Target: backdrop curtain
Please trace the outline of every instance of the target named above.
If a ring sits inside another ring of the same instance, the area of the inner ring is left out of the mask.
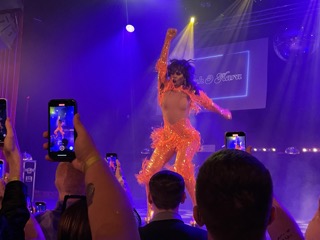
[[[15,122],[16,110],[18,95],[18,91],[20,75],[21,48],[22,43],[23,23],[23,10],[12,12],[9,13],[13,16],[16,25],[17,35],[15,39],[11,45],[6,48],[0,48],[0,97],[8,99],[8,114],[11,118],[13,125]],[[1,39],[1,33],[0,36]]]
[[[17,36],[16,37],[10,46],[0,48],[0,98],[6,98],[8,101],[8,115],[11,120],[13,125],[15,124],[16,108],[17,104],[20,73],[21,51],[23,27],[23,10],[13,12],[9,12],[14,20],[15,28],[17,32]],[[3,159],[2,152],[0,150],[0,159]],[[1,39],[1,32],[0,37]]]

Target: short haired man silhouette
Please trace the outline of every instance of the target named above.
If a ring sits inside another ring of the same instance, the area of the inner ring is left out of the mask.
[[[64,197],[67,195],[85,195],[85,187],[84,174],[78,170],[73,167],[71,163],[67,162],[60,162],[57,167],[55,177],[55,185],[59,195],[58,201],[55,209],[46,211],[38,214],[35,217],[39,224],[47,240],[56,240],[57,238],[58,225],[62,212]]]
[[[148,200],[154,211],[154,215],[149,224],[139,228],[141,240],[149,239],[158,240],[174,240],[178,239],[183,240],[191,240],[196,239],[203,240],[207,239],[207,233],[205,230],[190,226],[183,222],[179,213],[179,206],[186,200],[185,185],[183,177],[179,174],[175,172],[167,170],[163,170],[158,172],[152,176],[149,182],[149,189]]]
[[[252,155],[241,150],[229,149],[225,149],[215,153],[208,158],[201,167],[198,174],[196,184],[196,194],[197,206],[194,207],[194,217],[199,226],[206,225],[209,240],[237,240],[241,239],[250,240],[264,240],[267,227],[273,217],[272,199],[273,197],[273,186],[271,176],[267,168],[258,160]]]

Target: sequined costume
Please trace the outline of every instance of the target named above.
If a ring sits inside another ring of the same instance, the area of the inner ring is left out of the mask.
[[[195,204],[195,199],[194,190],[195,186],[194,165],[192,161],[195,154],[199,149],[200,145],[200,135],[198,131],[194,129],[190,122],[189,118],[183,118],[171,125],[165,118],[164,121],[164,126],[160,128],[156,128],[151,134],[152,146],[155,149],[150,159],[150,160],[145,159],[142,165],[142,169],[137,176],[137,179],[140,184],[148,184],[149,180],[153,174],[160,170],[172,157],[176,152],[176,158],[173,169],[184,177],[187,189],[191,197],[193,203]],[[170,91],[181,92],[187,95],[190,107],[189,110],[198,112],[201,106],[210,109],[216,109],[211,99],[206,96],[204,92],[200,91],[200,95],[196,95],[188,89],[184,89],[183,87],[175,88],[171,82],[166,80],[166,82],[164,89],[159,89],[159,103],[161,107],[165,93]]]
[[[217,105],[202,91],[197,91],[185,84],[175,86],[172,79],[168,78],[167,71],[168,66],[167,61],[170,42],[173,39],[168,30],[160,58],[157,63],[156,68],[158,75],[158,101],[162,111],[164,124],[163,127],[155,129],[151,134],[153,153],[150,160],[146,159],[143,161],[142,168],[136,176],[138,182],[146,186],[146,191],[148,195],[148,183],[151,176],[163,168],[166,163],[176,154],[174,165],[172,170],[177,172],[183,176],[185,183],[193,204],[196,205],[195,196],[195,184],[194,165],[192,162],[193,157],[200,147],[200,133],[194,129],[189,120],[189,114],[192,112],[198,112],[201,108],[205,108],[211,111],[216,112],[222,115],[224,110]],[[150,215],[150,205],[148,205],[148,218]]]
[[[60,121],[60,117],[58,117],[56,125],[57,125],[57,127],[54,131],[54,134],[57,135],[59,131],[63,139],[65,132],[64,134],[63,127],[62,129],[63,123],[61,119]]]

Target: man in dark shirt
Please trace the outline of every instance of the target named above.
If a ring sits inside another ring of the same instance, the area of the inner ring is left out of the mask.
[[[148,200],[154,211],[154,215],[149,224],[139,229],[141,240],[164,240],[162,239],[171,240],[207,240],[207,231],[194,227],[188,225],[183,222],[179,213],[179,209],[180,203],[184,203],[186,198],[185,189],[185,185],[183,177],[178,173],[167,170],[163,170],[153,175],[150,180],[149,185],[149,189]]]

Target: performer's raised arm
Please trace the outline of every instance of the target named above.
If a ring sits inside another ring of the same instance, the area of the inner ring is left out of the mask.
[[[171,40],[175,37],[177,33],[177,29],[169,28],[167,31],[164,43],[159,60],[158,60],[156,65],[156,69],[158,73],[158,81],[159,87],[163,84],[166,79],[167,65],[169,51]]]

